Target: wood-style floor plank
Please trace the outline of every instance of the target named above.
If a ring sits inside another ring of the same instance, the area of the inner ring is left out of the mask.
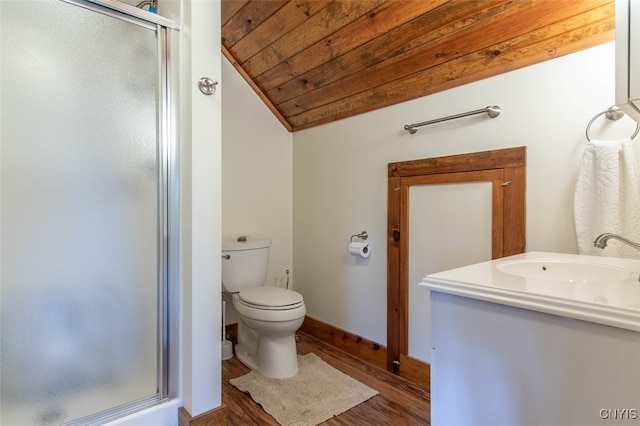
[[[326,421],[322,425],[332,426],[341,425],[430,425],[430,397],[428,393],[400,377],[367,363],[306,334],[298,332],[297,350],[300,355],[313,352],[333,367],[378,391],[380,393],[367,401],[341,414]],[[222,399],[228,410],[228,424],[232,426],[241,425],[278,425],[278,423],[247,395],[229,384],[229,379],[245,375],[249,370],[235,357],[222,363]]]

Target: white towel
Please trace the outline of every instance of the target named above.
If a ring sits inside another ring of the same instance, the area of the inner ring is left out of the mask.
[[[640,258],[640,252],[615,240],[610,240],[605,250],[593,247],[593,240],[602,233],[607,232],[618,234],[634,241],[640,241],[640,195],[636,162],[631,139],[627,138],[619,141],[601,141],[593,140],[588,142],[580,165],[574,199],[574,216],[579,253],[584,254]]]

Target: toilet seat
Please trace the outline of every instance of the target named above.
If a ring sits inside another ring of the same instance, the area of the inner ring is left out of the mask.
[[[302,295],[292,290],[282,288],[273,286],[264,286],[240,291],[238,301],[243,305],[250,308],[262,310],[270,310],[274,311],[291,310],[301,307],[304,303]]]

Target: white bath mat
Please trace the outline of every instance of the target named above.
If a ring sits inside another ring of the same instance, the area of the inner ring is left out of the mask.
[[[230,380],[230,384],[247,393],[283,426],[311,426],[316,425],[334,416],[346,411],[378,394],[378,392],[332,367],[313,353],[298,356],[299,371],[296,376],[286,379],[274,379],[268,378],[255,371],[249,373],[241,377]]]

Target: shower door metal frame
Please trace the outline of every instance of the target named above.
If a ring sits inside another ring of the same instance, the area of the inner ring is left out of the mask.
[[[166,18],[118,1],[110,0],[60,0],[67,3],[84,8],[155,31],[157,42],[156,48],[157,64],[156,142],[158,165],[158,216],[159,220],[158,239],[158,350],[158,390],[155,395],[73,421],[67,424],[101,424],[141,410],[178,396],[179,319],[179,232],[180,166],[178,143],[178,101],[176,81],[172,75],[175,69],[171,62],[171,30],[179,31],[179,24]]]

